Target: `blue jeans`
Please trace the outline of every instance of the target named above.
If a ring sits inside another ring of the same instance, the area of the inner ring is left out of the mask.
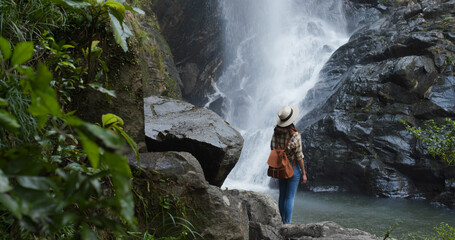
[[[297,190],[299,182],[300,182],[301,172],[300,168],[298,163],[294,170],[294,176],[288,179],[279,179],[279,209],[282,220],[284,224],[291,224],[292,213],[294,205],[294,200]]]

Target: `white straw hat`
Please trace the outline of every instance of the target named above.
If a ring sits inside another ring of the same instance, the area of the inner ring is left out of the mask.
[[[299,110],[298,106],[284,106],[279,109],[278,114],[277,125],[280,127],[286,127],[290,125],[295,121],[299,114]]]

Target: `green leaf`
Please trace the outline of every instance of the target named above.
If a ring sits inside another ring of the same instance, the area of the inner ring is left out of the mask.
[[[4,107],[8,106],[9,103],[8,102],[6,99],[0,97],[0,107]]]
[[[104,154],[104,162],[108,165],[111,172],[115,175],[123,176],[127,179],[129,179],[132,176],[130,168],[127,160],[125,156],[122,156],[118,154],[106,152]],[[129,188],[123,188],[125,189],[121,191],[123,192],[127,192],[128,190],[127,189]],[[127,183],[130,184],[128,180]]]
[[[98,45],[100,41],[92,41],[91,48],[91,50],[95,50],[93,49],[97,48]]]
[[[81,239],[84,240],[98,240],[98,238],[94,231],[89,227],[87,226],[83,226],[82,228],[81,235]]]
[[[122,47],[122,48],[126,53],[128,50],[128,46],[126,40],[129,37],[133,36],[132,32],[131,32],[126,24],[123,25],[123,28],[119,21],[115,16],[110,13],[109,13],[111,21],[111,26],[113,31],[114,37],[114,38],[118,44]]]
[[[92,5],[88,2],[84,1],[66,0],[54,0],[54,2],[58,4],[63,6],[77,9],[81,9],[87,7]]]
[[[78,218],[78,215],[73,212],[63,212],[57,216],[56,217],[56,223],[57,221],[60,226],[70,225],[69,224]]]
[[[11,65],[13,66],[20,65],[24,63],[30,59],[33,55],[33,43],[31,42],[20,42],[15,46],[11,60]]]
[[[0,193],[0,202],[11,214],[17,218],[21,218],[21,212],[18,203],[9,195],[5,193]]]
[[[66,44],[62,46],[62,49],[75,48],[75,46],[68,44]]]
[[[66,61],[62,61],[58,63],[58,65],[68,67],[72,69],[76,69],[76,68],[73,63]]]
[[[117,132],[121,132],[120,133],[125,139],[131,148],[134,152],[136,156],[136,158],[139,164],[140,157],[136,142],[127,134],[124,130],[117,126],[113,126],[115,127]]]
[[[57,117],[61,117],[63,114],[58,102],[57,97],[55,90],[51,88],[49,84],[52,79],[52,75],[51,73],[44,64],[40,63],[37,69],[37,73],[35,79],[30,79],[28,83],[27,82],[23,83],[26,85],[28,84],[31,92],[31,97],[32,103],[29,108],[29,112],[33,115],[37,117],[40,123],[40,127],[43,127],[43,120],[45,124],[48,114]]]
[[[135,220],[134,215],[134,200],[131,191],[129,191],[124,197],[120,199],[121,212],[120,210],[120,212],[123,218],[124,217],[126,219],[129,224],[133,226]]]
[[[9,191],[13,189],[12,188],[9,184],[9,180],[8,178],[0,168],[0,193],[4,193]]]
[[[86,153],[89,160],[93,168],[97,169],[99,164],[100,158],[100,152],[99,147],[95,142],[91,140],[85,135],[80,131],[78,131],[78,136],[79,134],[81,142],[84,152]]]
[[[124,124],[124,123],[123,119],[116,115],[111,113],[106,114],[102,115],[102,126],[106,128],[107,128],[112,125],[116,125],[123,126]]]
[[[8,112],[3,110],[0,110],[0,127],[1,127],[10,131],[17,134],[19,133],[19,130],[20,126],[15,117]]]
[[[62,208],[67,204],[58,204],[48,191],[39,191],[32,189],[22,188],[18,187],[13,190],[14,196],[16,199],[20,199],[20,205],[19,205],[21,213],[30,217],[34,222],[38,223],[43,221],[43,216],[51,216],[61,212]]]
[[[0,163],[5,164],[1,166],[3,171],[8,175],[35,175],[39,173],[43,169],[44,163],[38,159],[42,159],[42,149],[38,146],[32,145],[20,146],[2,152],[0,159]]]
[[[33,176],[18,176],[16,178],[19,185],[25,188],[41,191],[47,191],[51,188],[56,188],[55,184],[49,179],[45,177]]]
[[[125,9],[129,11],[135,12],[141,15],[143,15],[146,13],[141,9],[136,7],[132,7],[128,5],[127,6],[126,4]]]
[[[64,117],[65,123],[70,126],[76,127],[80,126],[85,122],[79,118],[75,116],[69,115],[68,115]]]
[[[0,46],[1,56],[2,56],[4,60],[8,60],[11,56],[12,50],[11,51],[11,46],[9,42],[9,41],[2,37],[0,37]]]
[[[105,159],[105,163],[108,165],[111,172],[113,185],[116,193],[115,195],[120,205],[120,212],[123,217],[129,222],[127,223],[133,224],[134,220],[134,202],[133,197],[131,191],[131,186],[130,179],[132,176],[130,168],[126,157],[111,153],[106,152],[104,157]]]
[[[89,86],[96,90],[100,92],[108,95],[112,97],[116,97],[115,91],[113,90],[109,90],[105,88],[99,83],[90,83]]]
[[[28,66],[20,65],[22,66],[17,66],[16,69],[18,72],[30,79],[33,79],[35,76],[34,68]],[[24,89],[25,93],[29,93],[28,89]]]
[[[106,129],[100,127],[96,125],[85,122],[82,122],[80,126],[77,127],[83,134],[103,148],[114,152],[123,150],[123,143],[124,143],[120,137],[114,133]]]
[[[115,16],[122,26],[123,24],[124,18],[126,10],[124,5],[116,1],[112,0],[109,0],[105,2],[105,6],[107,6],[109,10],[110,13]]]
[[[122,4],[123,4],[127,1],[124,0],[114,0]]]
[[[107,64],[103,60],[99,59],[99,62],[102,64],[104,72],[107,73],[110,72],[109,71]],[[106,73],[106,77],[107,77],[107,75]]]

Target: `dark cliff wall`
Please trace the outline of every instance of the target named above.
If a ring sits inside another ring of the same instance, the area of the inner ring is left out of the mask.
[[[455,116],[455,104],[453,65],[455,50],[453,33],[455,1],[406,1],[405,6],[385,7],[383,15],[376,21],[361,28],[353,34],[348,43],[335,52],[322,71],[322,79],[308,95],[304,102],[315,107],[313,111],[306,115],[298,127],[303,130],[303,141],[311,179],[315,186],[324,184],[331,185],[342,184],[343,188],[369,193],[376,196],[415,198],[424,197],[453,206],[454,189],[453,187],[454,169],[441,161],[428,156],[420,144],[407,133],[400,118],[418,126],[426,119],[435,119]],[[322,99],[313,96],[324,96]]]
[[[206,96],[214,91],[213,84],[221,72],[222,60],[222,54],[221,11],[217,0],[167,1],[154,0],[151,5],[156,14],[161,27],[161,32],[165,37],[171,49],[183,84],[182,93],[184,99],[197,106],[202,106],[207,100]]]

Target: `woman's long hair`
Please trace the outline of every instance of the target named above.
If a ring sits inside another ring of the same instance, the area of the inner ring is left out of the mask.
[[[285,127],[281,127],[277,125],[274,129],[274,134],[279,134],[277,135],[286,134],[290,134],[292,135],[293,133],[299,131],[294,127],[296,126],[292,123],[291,125]]]

